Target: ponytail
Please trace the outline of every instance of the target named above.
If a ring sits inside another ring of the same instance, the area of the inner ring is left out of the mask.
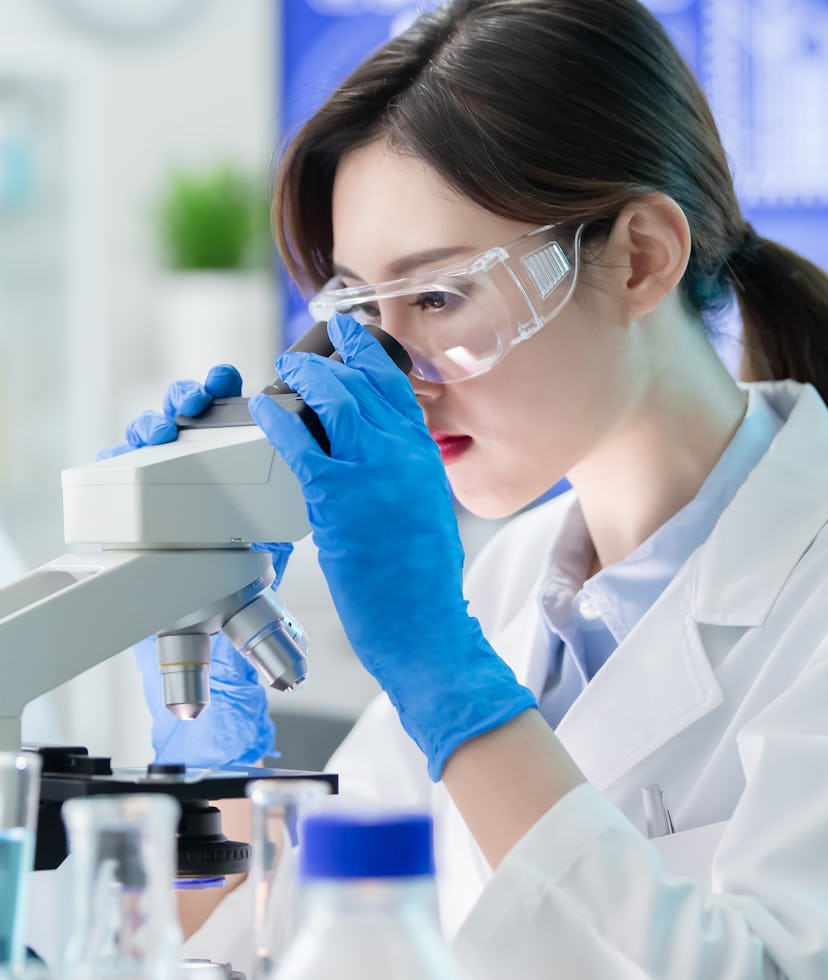
[[[812,384],[828,403],[828,275],[814,264],[786,247],[757,235],[748,223],[741,241],[727,263],[728,275],[739,303],[743,324],[743,340],[742,375],[745,380],[780,380],[789,378]]]

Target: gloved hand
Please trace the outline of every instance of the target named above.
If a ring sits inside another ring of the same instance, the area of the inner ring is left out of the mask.
[[[177,415],[196,416],[203,412],[215,398],[237,397],[241,395],[242,379],[237,369],[231,365],[222,364],[211,368],[203,385],[189,379],[172,382],[165,393],[162,413],[150,410],[144,412],[129,423],[125,431],[125,442],[115,444],[104,447],[95,455],[98,460],[113,457],[149,445],[161,445],[177,439],[178,428],[174,420]]]
[[[536,703],[532,693],[518,683],[512,671],[488,644],[476,619],[468,614],[462,590],[463,554],[446,474],[409,382],[374,338],[349,316],[336,315],[329,323],[329,334],[344,363],[310,354],[284,354],[277,363],[278,374],[316,411],[330,439],[331,456],[324,453],[296,414],[286,412],[264,394],[251,398],[250,412],[301,482],[320,562],[341,620],[355,652],[391,698],[404,726],[426,755],[431,778],[438,781],[448,756],[467,739],[500,725]]]
[[[266,693],[253,666],[238,653],[224,634],[217,634],[211,640],[210,705],[194,721],[180,721],[164,706],[155,639],[150,637],[133,646],[137,664],[142,674],[146,699],[153,718],[152,738],[157,762],[181,762],[200,767],[237,763],[252,764],[266,754],[274,754],[274,726],[268,714]],[[238,370],[229,365],[219,365],[210,370],[203,386],[192,380],[173,381],[165,394],[162,412],[145,411],[126,427],[125,442],[103,448],[95,458],[107,458],[149,445],[157,445],[176,440],[178,429],[174,420],[177,415],[198,415],[206,409],[214,398],[238,397],[241,393],[242,383]],[[270,552],[276,577],[272,587],[277,588],[292,550],[291,543],[252,544],[252,549]]]
[[[191,379],[179,380],[171,383],[166,391],[163,402],[163,413],[151,410],[144,411],[126,426],[124,442],[106,446],[97,452],[96,460],[106,459],[146,446],[163,444],[176,440],[179,429],[174,420],[178,416],[196,416],[206,410],[215,398],[239,397],[242,389],[242,380],[237,368],[228,364],[221,364],[211,368],[203,385]],[[273,556],[273,566],[276,577],[272,587],[277,588],[294,546],[288,542],[274,543],[255,543],[250,546],[253,550],[270,552]]]

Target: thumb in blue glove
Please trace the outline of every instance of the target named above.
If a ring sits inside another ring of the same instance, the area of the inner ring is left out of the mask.
[[[329,322],[329,335],[344,362],[306,354],[284,354],[276,364],[280,375],[318,415],[330,439],[330,456],[323,452],[297,416],[282,409],[264,394],[251,398],[250,411],[271,442],[284,457],[302,485],[320,561],[341,620],[355,652],[384,689],[399,712],[403,725],[427,756],[431,778],[439,779],[448,756],[465,741],[503,723],[536,703],[532,693],[518,683],[512,671],[489,646],[476,619],[469,616],[462,590],[463,554],[446,474],[409,382],[389,358],[379,343],[352,318],[338,314]]]

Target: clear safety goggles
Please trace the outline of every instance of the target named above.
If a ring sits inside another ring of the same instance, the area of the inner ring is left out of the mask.
[[[507,245],[494,247],[441,269],[394,280],[345,288],[340,278],[332,279],[308,304],[313,319],[326,321],[336,313],[349,314],[364,325],[377,325],[394,337],[408,352],[413,361],[412,376],[429,382],[452,383],[472,378],[492,369],[513,347],[531,337],[560,312],[573,294],[578,274],[580,241],[583,225],[572,231],[555,224],[539,227]]]

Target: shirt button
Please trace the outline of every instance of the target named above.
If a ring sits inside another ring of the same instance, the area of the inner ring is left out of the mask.
[[[579,600],[577,609],[579,616],[585,620],[594,620],[600,618],[600,612],[595,603],[585,596]]]

